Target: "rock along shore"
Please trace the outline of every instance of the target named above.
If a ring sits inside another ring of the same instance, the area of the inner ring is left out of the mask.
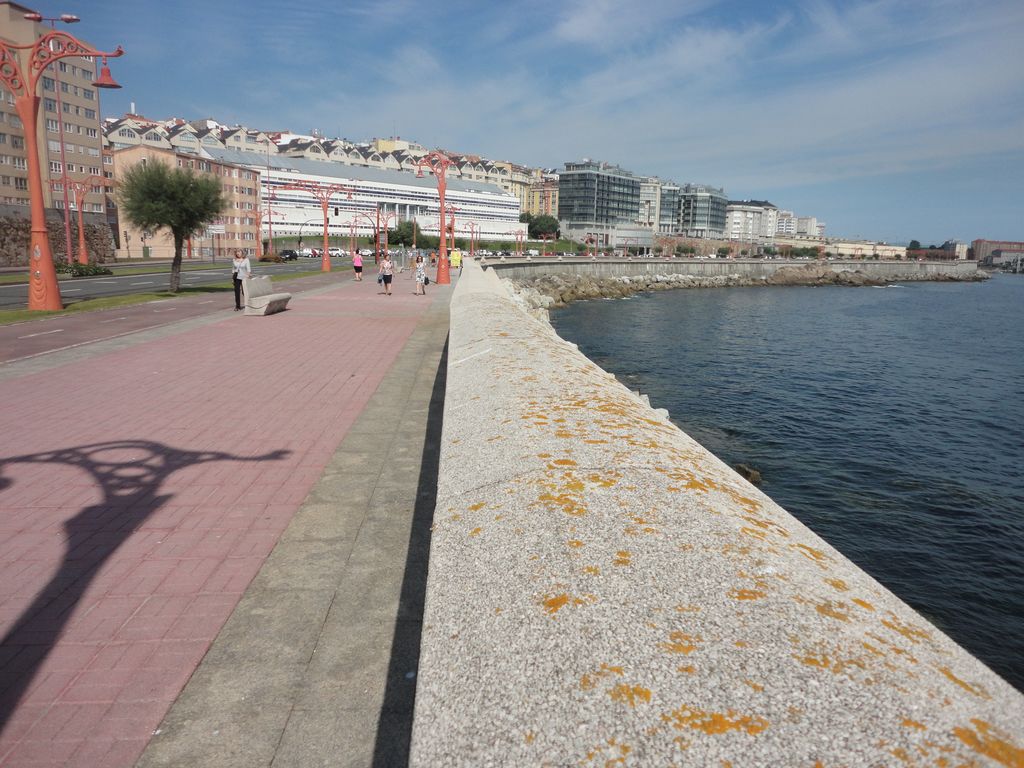
[[[834,270],[827,264],[810,263],[806,265],[782,267],[768,277],[754,277],[735,274],[703,276],[670,273],[626,276],[595,277],[584,274],[561,273],[544,275],[534,278],[513,278],[508,281],[514,293],[514,300],[528,312],[538,317],[546,315],[546,310],[565,306],[573,301],[604,298],[623,298],[643,292],[688,288],[718,288],[744,286],[811,286],[834,285],[857,287],[864,286],[882,286],[911,278],[894,277],[884,280],[870,276],[859,270]],[[916,277],[912,279],[951,282],[973,282],[987,279],[987,275],[979,273],[964,277],[941,273],[927,278]]]

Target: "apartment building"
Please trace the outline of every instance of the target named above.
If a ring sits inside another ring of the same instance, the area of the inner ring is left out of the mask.
[[[779,211],[776,206],[767,201],[751,200],[729,201],[726,208],[726,235],[728,239],[747,242],[772,242],[777,232]]]
[[[120,179],[128,169],[138,164],[158,162],[170,166],[190,170],[198,174],[214,176],[219,179],[228,205],[219,219],[212,224],[204,234],[193,238],[192,246],[196,256],[202,255],[229,258],[235,249],[241,249],[247,256],[255,257],[257,245],[257,218],[260,207],[261,174],[259,170],[166,147],[157,147],[142,144],[112,151],[113,176]],[[165,229],[154,232],[139,230],[122,218],[118,221],[120,245],[119,252],[120,257],[140,257],[145,253],[154,258],[171,258],[174,254],[174,242],[170,232]]]
[[[37,141],[39,145],[44,204],[48,208],[77,210],[75,197],[61,179],[83,180],[92,175],[103,176],[99,91],[93,84],[96,77],[96,63],[93,57],[67,57],[52,63],[40,78],[37,94],[41,99],[37,125]],[[29,206],[28,171],[24,126],[15,108],[15,95],[0,84],[0,204]],[[1,2],[0,7],[0,38],[15,45],[31,44],[50,30],[48,26],[23,18],[34,9],[12,2]],[[83,213],[102,214],[106,211],[105,191],[101,182],[90,186],[82,198]],[[27,67],[27,54],[22,54],[20,64],[23,70]]]
[[[726,230],[726,220],[727,198],[723,189],[701,184],[684,184],[680,190],[680,199],[678,232],[686,237],[707,238],[723,238]]]
[[[582,242],[593,238],[599,246],[633,245],[648,248],[653,244],[653,230],[638,223],[642,179],[631,172],[609,163],[584,158],[581,162],[566,162],[559,176],[558,216],[563,236]]]
[[[554,176],[535,181],[528,187],[526,201],[522,211],[535,216],[544,215],[558,218],[559,190],[559,177]]]
[[[680,187],[672,182],[665,181],[657,177],[646,177],[641,182],[639,207],[637,221],[639,225],[659,235],[670,235],[675,233],[679,216],[680,194]]]

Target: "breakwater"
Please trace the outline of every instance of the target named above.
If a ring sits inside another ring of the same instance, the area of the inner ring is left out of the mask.
[[[516,304],[497,275],[469,262],[453,294],[444,422],[411,761],[414,766],[502,764],[671,764],[879,765],[910,758],[931,763],[1019,764],[1024,735],[1024,697],[750,484]]]

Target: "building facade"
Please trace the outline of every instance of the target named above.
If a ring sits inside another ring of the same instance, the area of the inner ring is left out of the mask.
[[[725,237],[727,200],[724,190],[701,184],[688,184],[681,186],[678,229],[679,233],[687,237],[704,238],[721,238]]]
[[[996,251],[1002,251],[1008,253],[1024,250],[1024,242],[1008,241],[996,241],[981,239],[972,240],[971,248],[973,253],[973,258],[980,263],[988,265],[993,263],[993,256]]]
[[[559,179],[555,177],[533,182],[528,188],[524,211],[534,216],[545,215],[558,219],[559,189]]]
[[[778,209],[768,201],[747,200],[745,201],[729,201],[726,210],[726,234],[728,239],[754,243],[769,243],[773,241],[777,233],[778,219]]]
[[[565,169],[559,173],[559,187],[558,216],[563,237],[581,241],[595,240],[599,246],[635,245],[647,249],[653,244],[652,230],[639,223],[641,178],[615,165],[585,159],[580,162],[565,162]]]
[[[37,126],[44,204],[48,208],[77,210],[76,198],[61,179],[82,180],[103,174],[99,89],[93,85],[96,75],[96,63],[93,57],[68,57],[52,63],[40,78],[37,92],[40,102]],[[14,95],[0,84],[0,203],[28,207],[29,201],[25,128],[16,111]],[[34,10],[12,2],[0,3],[0,38],[15,45],[31,44],[51,30],[46,24],[25,19],[24,14]],[[88,190],[81,198],[83,213],[105,214],[106,196],[102,183],[88,185]],[[27,54],[21,56],[20,67],[27,68]]]
[[[140,145],[112,151],[114,179],[121,178],[128,169],[140,163],[159,163],[192,171],[197,174],[214,176],[220,181],[227,205],[220,218],[211,224],[206,232],[193,238],[189,246],[194,257],[229,258],[235,249],[241,249],[247,256],[255,257],[257,252],[257,217],[260,206],[261,175],[260,170],[172,149]],[[137,258],[147,254],[153,258],[171,258],[174,254],[173,238],[166,228],[155,232],[139,230],[122,217],[118,220],[120,247],[118,252],[120,257]]]
[[[379,211],[381,223],[391,230],[399,221],[415,221],[422,233],[438,236],[440,232],[439,201],[435,179],[428,175],[421,178],[408,172],[320,162],[303,159],[241,152],[227,149],[212,149],[201,154],[222,163],[259,172],[261,183],[261,237],[292,235],[312,243],[323,236],[323,208],[309,192],[284,189],[292,183],[310,183],[319,185],[340,184],[347,190],[334,195],[328,208],[328,235],[343,239],[351,234],[362,236],[374,233]],[[457,237],[469,236],[469,223],[474,223],[482,239],[514,239],[515,233],[526,228],[519,222],[520,204],[518,197],[490,184],[448,177],[445,205],[454,206]]]

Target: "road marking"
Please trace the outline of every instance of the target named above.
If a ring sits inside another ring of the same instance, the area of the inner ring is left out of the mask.
[[[100,323],[107,323],[119,321],[128,319],[126,315],[125,317],[114,318],[108,320],[100,321]]]
[[[129,284],[132,285],[151,285],[154,283],[151,281],[147,281],[145,282],[136,282]]]
[[[200,304],[209,304],[214,303],[213,300],[207,300],[209,301],[197,302]]]
[[[45,335],[61,332],[64,330],[62,329],[56,329],[54,330],[48,331],[31,334],[17,338],[21,339],[25,339]]]
[[[84,289],[63,289],[61,292],[65,294],[67,293],[80,292]]]
[[[159,313],[173,311],[177,308],[175,307],[170,307],[166,309],[158,309],[152,310],[156,313]]]

